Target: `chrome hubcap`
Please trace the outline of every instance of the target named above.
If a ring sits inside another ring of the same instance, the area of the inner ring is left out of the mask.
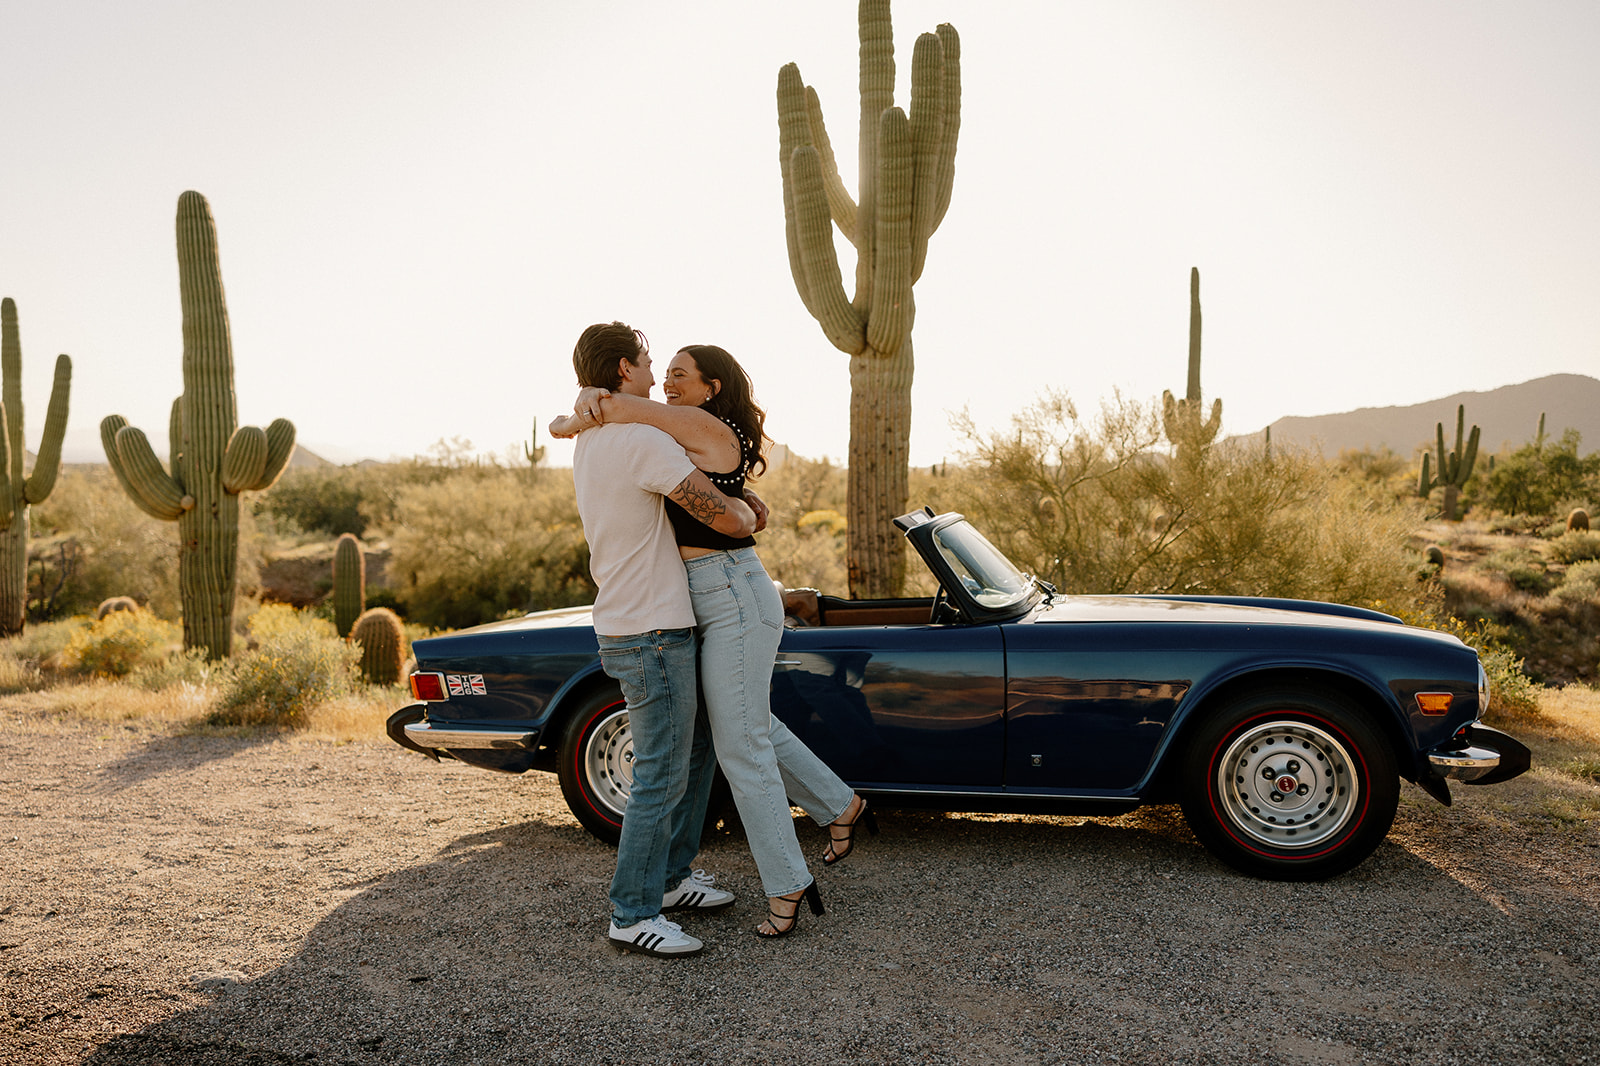
[[[1328,840],[1348,824],[1360,799],[1360,781],[1352,770],[1353,761],[1347,748],[1331,734],[1306,723],[1283,720],[1253,726],[1229,744],[1217,766],[1216,787],[1224,813],[1235,828],[1256,841],[1282,849],[1307,849]]]
[[[583,749],[583,766],[585,778],[596,798],[621,818],[625,811],[632,786],[634,757],[629,716],[625,707],[620,707],[607,715],[590,733]]]

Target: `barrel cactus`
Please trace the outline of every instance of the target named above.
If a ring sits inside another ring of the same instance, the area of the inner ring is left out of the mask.
[[[359,541],[353,534],[345,533],[338,539],[332,566],[333,581],[332,594],[335,627],[340,637],[349,637],[358,618],[365,609],[365,554]]]
[[[177,215],[177,242],[182,314],[184,392],[172,404],[169,424],[171,445],[169,465],[164,469],[143,432],[115,414],[101,421],[101,439],[112,469],[134,503],[153,517],[179,523],[179,579],[185,647],[203,649],[208,659],[225,659],[231,652],[239,531],[239,493],[271,487],[287,465],[294,451],[295,427],[283,418],[265,428],[238,426],[230,330],[221,275],[215,223],[206,199],[190,190],[180,197]]]
[[[356,622],[350,638],[361,647],[359,666],[362,676],[370,685],[395,685],[400,679],[405,657],[405,646],[401,621],[391,609],[377,607],[364,612]]]
[[[95,615],[96,621],[104,619],[107,615],[121,611],[137,611],[139,607],[138,603],[133,598],[126,596],[117,596],[108,598],[101,602],[96,609]]]
[[[0,301],[0,374],[4,374],[0,391],[0,636],[18,634],[24,626],[27,600],[27,564],[30,506],[44,501],[52,491],[58,474],[70,394],[71,360],[65,353],[57,357],[51,397],[47,407],[45,429],[32,474],[24,476],[24,435],[21,374],[22,359],[15,302],[8,297]]]
[[[1570,512],[1566,522],[1566,531],[1571,532],[1587,532],[1590,528],[1590,517],[1586,509],[1576,508]]]

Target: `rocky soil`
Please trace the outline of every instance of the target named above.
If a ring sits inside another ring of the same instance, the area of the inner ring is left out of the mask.
[[[137,723],[110,725],[44,719],[9,696],[0,708],[0,1064],[595,1063],[993,1063],[1583,1063],[1600,1061],[1600,832],[1594,820],[1536,818],[1538,777],[1459,794],[1448,810],[1407,784],[1391,839],[1359,869],[1325,884],[1274,884],[1242,878],[1203,853],[1176,813],[1160,809],[1103,820],[882,813],[883,832],[843,865],[817,873],[829,911],[780,942],[751,935],[763,909],[754,869],[737,827],[709,836],[702,863],[742,897],[731,911],[684,921],[711,945],[700,958],[665,961],[616,951],[606,942],[606,890],[615,854],[577,827],[550,776],[503,777],[452,763],[437,765],[379,739],[339,746],[307,739],[178,735]],[[820,853],[824,834],[805,822],[801,840]]]

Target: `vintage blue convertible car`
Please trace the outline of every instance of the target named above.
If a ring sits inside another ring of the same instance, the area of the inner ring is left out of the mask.
[[[1515,777],[1529,767],[1529,750],[1507,735],[1478,723],[1490,696],[1476,653],[1452,636],[1414,627],[1372,610],[1315,602],[1212,596],[1057,596],[1049,585],[1019,571],[960,515],[923,510],[895,520],[940,582],[937,597],[867,601],[841,599],[805,590],[785,594],[791,617],[771,678],[773,712],[875,807],[1111,816],[1148,803],[1179,803],[1198,837],[1219,858],[1247,874],[1288,881],[1329,877],[1360,863],[1386,835],[1396,809],[1400,776],[1449,804],[1449,779],[1482,785]],[[415,642],[414,703],[389,718],[388,735],[407,748],[503,772],[555,771],[575,817],[600,838],[616,841],[631,783],[629,716],[616,685],[602,673],[587,607],[538,613]]]

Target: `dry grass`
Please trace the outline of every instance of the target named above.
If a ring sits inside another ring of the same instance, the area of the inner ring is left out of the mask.
[[[15,715],[14,724],[23,729],[48,727],[49,722],[66,719],[114,724],[135,723],[184,733],[230,735],[256,731],[272,732],[266,728],[208,725],[205,718],[218,706],[222,693],[216,686],[180,684],[153,692],[128,683],[97,679],[56,684],[41,690],[0,696],[0,706]],[[282,733],[339,743],[383,737],[386,717],[409,700],[409,692],[401,687],[362,687],[354,692],[311,707],[302,726]]]

